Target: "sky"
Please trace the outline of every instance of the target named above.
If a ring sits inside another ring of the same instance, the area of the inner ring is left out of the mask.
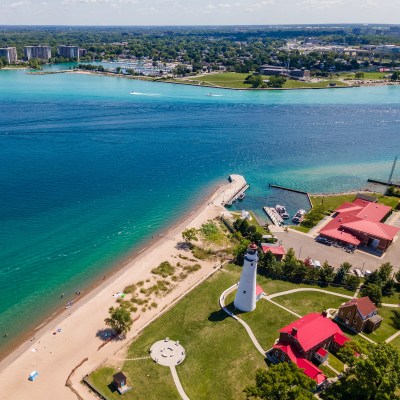
[[[400,0],[0,0],[0,25],[7,25],[234,25],[307,24],[342,23],[367,23],[400,24]]]

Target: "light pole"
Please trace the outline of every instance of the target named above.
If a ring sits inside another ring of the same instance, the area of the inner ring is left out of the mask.
[[[298,257],[300,261],[301,258],[302,246],[301,248],[300,246],[299,257]]]

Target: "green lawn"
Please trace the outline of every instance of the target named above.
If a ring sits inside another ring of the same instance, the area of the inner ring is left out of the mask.
[[[290,80],[288,79],[283,86],[283,88],[325,88],[330,87],[330,83],[335,83],[336,87],[341,86],[348,86],[347,84],[340,81],[334,80],[325,80],[321,82],[304,82],[296,80]]]
[[[334,354],[330,353],[329,354],[328,361],[331,366],[335,369],[340,372],[343,372],[344,370],[344,363],[335,356]]]
[[[334,210],[343,203],[346,202],[351,202],[357,197],[353,194],[346,194],[344,195],[321,196],[311,196],[311,200],[313,205],[313,207],[321,205],[326,211],[333,210]]]
[[[369,333],[364,332],[365,335],[376,342],[382,342],[398,331],[393,325],[391,318],[394,314],[394,308],[386,307],[382,307],[378,309],[378,314],[383,317],[383,320],[380,327],[376,331]]]
[[[399,293],[395,293],[391,296],[382,296],[382,303],[395,304],[399,304],[400,302],[400,297]]]
[[[328,378],[332,378],[336,377],[336,375],[333,371],[332,369],[325,365],[318,365],[318,367]]]
[[[200,77],[192,78],[198,81],[203,82],[206,84],[210,84],[223,87],[232,88],[251,88],[251,84],[245,84],[243,80],[250,74],[246,73],[225,72],[223,73],[205,75]]]
[[[182,384],[189,398],[198,399],[244,399],[242,391],[245,386],[253,382],[256,368],[266,365],[263,358],[254,347],[243,327],[227,315],[219,308],[218,299],[222,291],[238,281],[239,269],[229,268],[224,272],[218,272],[188,295],[174,307],[149,326],[130,346],[127,358],[133,358],[146,356],[151,345],[156,341],[167,337],[181,342],[186,351],[186,360],[176,368]],[[166,399],[179,399],[169,369],[158,365],[150,360],[140,360],[138,361],[126,361],[122,368],[133,388],[123,399]],[[111,399],[121,398],[111,394],[109,386],[112,371],[108,368],[102,368],[91,375],[91,380]]]
[[[389,343],[391,344],[399,349],[400,349],[400,336],[398,336]]]
[[[303,315],[313,312],[321,312],[329,308],[338,308],[341,304],[347,300],[347,299],[332,295],[316,292],[299,292],[288,295],[281,296],[273,298],[273,301],[289,309],[298,314]]]
[[[364,72],[364,78],[362,79],[385,79],[385,75],[387,75],[391,73],[389,72],[385,72],[374,71],[370,72]],[[344,74],[340,74],[340,78],[356,79],[355,77],[355,73],[342,73]],[[359,71],[362,72],[364,71]]]

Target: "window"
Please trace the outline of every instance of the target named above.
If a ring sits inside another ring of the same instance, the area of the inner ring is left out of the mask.
[[[354,319],[353,322],[354,325],[358,322]]]
[[[285,361],[285,356],[286,355],[282,354],[281,361]]]
[[[277,349],[275,352],[275,356],[278,357],[279,355],[279,353]]]
[[[243,291],[244,294],[246,294],[246,291]]]

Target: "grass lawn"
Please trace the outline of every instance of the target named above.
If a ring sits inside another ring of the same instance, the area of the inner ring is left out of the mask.
[[[400,297],[399,293],[395,293],[391,296],[382,296],[382,303],[395,304],[399,304],[400,302]]]
[[[318,367],[328,378],[332,378],[336,377],[336,375],[333,371],[332,369],[325,365],[318,365]]]
[[[347,299],[332,295],[316,292],[298,292],[287,295],[276,297],[272,300],[277,303],[289,309],[298,314],[303,315],[313,312],[321,312],[329,308],[338,308],[341,304],[347,300]]]
[[[385,75],[387,75],[391,73],[389,72],[383,72],[375,71],[369,72],[359,71],[364,73],[364,78],[362,79],[358,79],[356,80],[371,79],[385,79]],[[342,73],[344,74],[340,74],[340,78],[343,78],[356,79],[355,77],[355,73]]]
[[[391,318],[394,314],[395,309],[388,307],[382,307],[378,309],[378,314],[383,317],[383,320],[380,327],[376,331],[369,333],[364,332],[365,335],[376,342],[382,342],[392,335],[398,331],[393,325]]]
[[[251,88],[251,84],[245,84],[243,80],[250,74],[246,73],[225,72],[223,73],[205,75],[200,77],[192,78],[197,80],[206,84],[210,84],[223,87],[232,88]]]
[[[330,83],[335,83],[336,87],[341,86],[348,86],[347,84],[340,81],[332,80],[325,80],[321,82],[305,82],[294,80],[287,80],[283,86],[283,88],[325,88],[330,87]]]
[[[396,347],[400,350],[400,336],[398,336],[389,343]]]
[[[176,368],[183,387],[189,397],[195,399],[244,399],[243,388],[254,381],[255,369],[265,365],[263,358],[254,347],[243,327],[219,309],[218,299],[221,292],[239,280],[239,269],[229,268],[224,272],[218,272],[189,294],[174,307],[149,326],[130,346],[127,358],[146,357],[149,349],[155,341],[168,337],[174,340],[179,340],[186,350],[186,360]],[[126,361],[122,368],[134,389],[125,395],[125,399],[167,400],[180,398],[172,379],[169,368],[160,366],[148,359],[136,361]],[[110,399],[121,398],[110,393],[109,385],[112,372],[109,368],[102,368],[92,374],[90,378]]]
[[[351,202],[357,197],[353,194],[345,194],[343,195],[321,196],[311,196],[311,200],[314,207],[317,206],[321,205],[322,206],[324,210],[328,211],[330,210],[334,210],[343,203],[346,202]]]
[[[400,200],[400,198],[391,196],[382,196],[378,198],[378,203],[390,206],[395,209],[399,204]]]
[[[344,370],[344,363],[335,356],[334,354],[330,353],[329,354],[328,361],[331,366],[335,369],[340,372],[343,372]]]

